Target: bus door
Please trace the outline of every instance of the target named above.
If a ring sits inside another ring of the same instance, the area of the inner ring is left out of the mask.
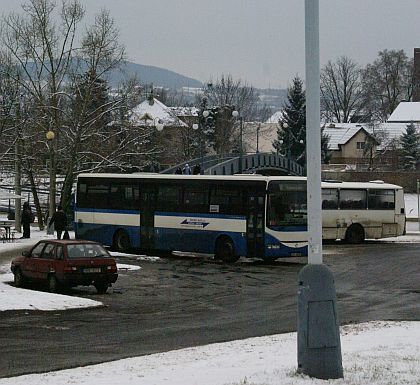
[[[154,222],[156,203],[156,190],[153,186],[149,186],[145,185],[147,186],[142,186],[140,193],[140,247],[143,249],[154,249]]]
[[[264,217],[265,209],[265,195],[264,191],[251,191],[248,193],[247,204],[248,211],[247,216],[247,257],[257,257],[262,258],[264,255],[265,246],[264,241],[264,225],[265,221]]]

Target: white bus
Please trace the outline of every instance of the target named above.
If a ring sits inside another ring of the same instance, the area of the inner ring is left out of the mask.
[[[349,243],[361,243],[367,238],[374,239],[399,236],[405,233],[405,209],[403,188],[399,186],[385,183],[381,181],[363,183],[355,182],[322,182],[322,193],[323,239],[340,239],[345,240]]]
[[[217,176],[205,175],[141,174],[82,174],[78,176],[75,206],[75,230],[77,238],[97,241],[120,251],[136,248],[152,251],[181,251],[214,254],[217,258],[230,262],[236,261],[240,256],[256,257],[272,261],[280,257],[301,256],[307,255],[306,179],[302,177],[269,177],[254,175]]]

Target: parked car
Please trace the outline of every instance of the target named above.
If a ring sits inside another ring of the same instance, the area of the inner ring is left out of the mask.
[[[115,260],[101,244],[89,241],[73,240],[42,240],[35,245],[30,251],[24,251],[22,255],[14,259],[11,264],[11,269],[14,275],[14,282],[16,287],[23,287],[31,282],[46,283],[50,292],[56,292],[62,289],[72,287],[79,285],[94,285],[98,293],[104,294],[110,285],[116,282],[118,275],[117,267]]]

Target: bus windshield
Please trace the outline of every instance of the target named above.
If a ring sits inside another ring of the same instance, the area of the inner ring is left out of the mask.
[[[307,226],[307,206],[306,185],[306,181],[273,181],[269,183],[267,214],[267,227],[274,230],[280,230],[280,228],[287,226]]]

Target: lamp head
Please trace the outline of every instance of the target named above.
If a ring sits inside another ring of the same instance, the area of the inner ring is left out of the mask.
[[[233,110],[235,111],[232,111],[232,115],[235,119],[236,118],[239,116],[239,112],[237,110]]]
[[[49,130],[46,134],[46,139],[49,140],[53,140],[55,137],[55,133],[53,131]]]

